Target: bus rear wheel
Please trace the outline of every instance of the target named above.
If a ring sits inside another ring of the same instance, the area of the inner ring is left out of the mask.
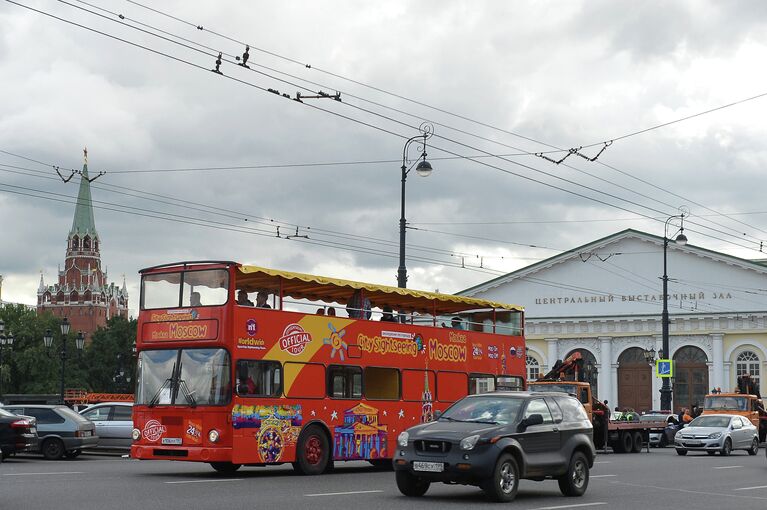
[[[210,464],[212,468],[218,472],[226,474],[230,474],[236,472],[241,466],[241,464],[234,464],[230,462],[211,462]]]
[[[329,441],[323,430],[319,427],[315,425],[309,425],[301,434],[297,443],[296,452],[296,462],[293,463],[294,468],[303,475],[315,475],[323,473],[326,469],[330,460],[330,454]]]

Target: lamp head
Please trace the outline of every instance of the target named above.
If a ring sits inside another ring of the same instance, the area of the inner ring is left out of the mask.
[[[683,246],[687,243],[688,239],[687,238],[683,232],[679,232],[681,233],[676,237],[675,241],[677,245]]]
[[[61,327],[61,331],[62,335],[66,336],[69,333],[71,325],[69,322],[67,317],[64,317],[60,327]]]
[[[12,347],[13,344],[15,339],[12,333],[10,331],[6,339],[6,342],[9,347]]]
[[[47,329],[43,338],[45,347],[48,349],[52,346],[53,338],[53,337],[52,333],[50,329]]]
[[[428,177],[431,173],[433,169],[430,163],[424,159],[417,164],[416,171],[420,177]]]
[[[4,321],[0,320],[0,335],[3,335],[5,328],[5,326]]]
[[[82,351],[84,347],[84,345],[85,339],[82,331],[79,331],[76,337],[76,347],[78,351]]]

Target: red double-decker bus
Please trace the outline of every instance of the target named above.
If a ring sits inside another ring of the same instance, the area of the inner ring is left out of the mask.
[[[340,460],[367,460],[374,464],[391,462],[397,435],[408,426],[433,419],[435,414],[467,394],[502,389],[524,389],[525,362],[523,308],[477,299],[361,283],[224,262],[180,262],[142,270],[141,298],[137,338],[138,368],[133,423],[133,458],[207,462],[218,471],[231,473],[243,465],[266,465],[290,462],[303,474],[319,474]]]

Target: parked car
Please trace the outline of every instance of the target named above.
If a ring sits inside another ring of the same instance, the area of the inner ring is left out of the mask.
[[[71,459],[79,456],[83,448],[93,447],[98,444],[99,439],[95,432],[95,425],[88,420],[64,405],[37,405],[21,404],[17,405],[6,406],[3,408],[13,413],[31,416],[37,419],[37,430],[39,438],[39,450],[45,458],[50,460],[65,458]]]
[[[653,447],[665,447],[669,445],[673,445],[675,436],[680,428],[677,417],[673,414],[669,412],[659,411],[648,411],[640,416],[640,421],[665,421],[667,425],[663,431],[651,431],[649,434],[649,444]]]
[[[132,442],[132,431],[133,427],[132,416],[132,403],[122,402],[98,403],[80,411],[81,415],[94,423],[99,441],[96,449],[130,449]]]
[[[38,447],[38,438],[35,418],[27,416],[19,416],[0,407],[0,460],[17,453],[32,451]]]
[[[759,445],[758,430],[747,418],[735,415],[717,414],[701,415],[678,432],[675,437],[676,452],[680,455],[686,455],[688,451],[706,451],[710,456],[720,451],[720,455],[728,456],[732,450],[745,450],[751,455],[757,455]]]
[[[592,425],[581,403],[574,397],[562,393],[546,392],[495,392],[468,396],[452,405],[435,421],[414,426],[399,434],[393,463],[398,487],[402,494],[413,497],[424,495],[432,482],[457,483],[481,487],[490,499],[496,501],[510,501],[515,498],[521,478],[540,481],[549,478],[557,479],[562,493],[568,496],[582,496],[586,491],[595,456]]]

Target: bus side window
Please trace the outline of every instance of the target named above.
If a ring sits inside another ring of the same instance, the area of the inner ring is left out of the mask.
[[[490,392],[495,390],[495,379],[493,375],[477,374],[471,374],[469,377],[469,394],[476,394]]]
[[[440,402],[453,402],[458,400],[467,395],[468,385],[468,376],[466,373],[458,372],[441,371],[437,373],[437,400]]]
[[[364,369],[363,383],[365,398],[373,400],[400,400],[400,373],[398,369],[393,368],[368,367]]]
[[[282,393],[282,368],[281,363],[274,361],[238,360],[237,365],[237,383],[236,387],[237,393],[241,396],[258,396],[279,397]]]
[[[362,397],[362,368],[355,366],[348,366],[332,365],[328,367],[328,376],[327,395],[332,398],[353,399],[358,399]]]

